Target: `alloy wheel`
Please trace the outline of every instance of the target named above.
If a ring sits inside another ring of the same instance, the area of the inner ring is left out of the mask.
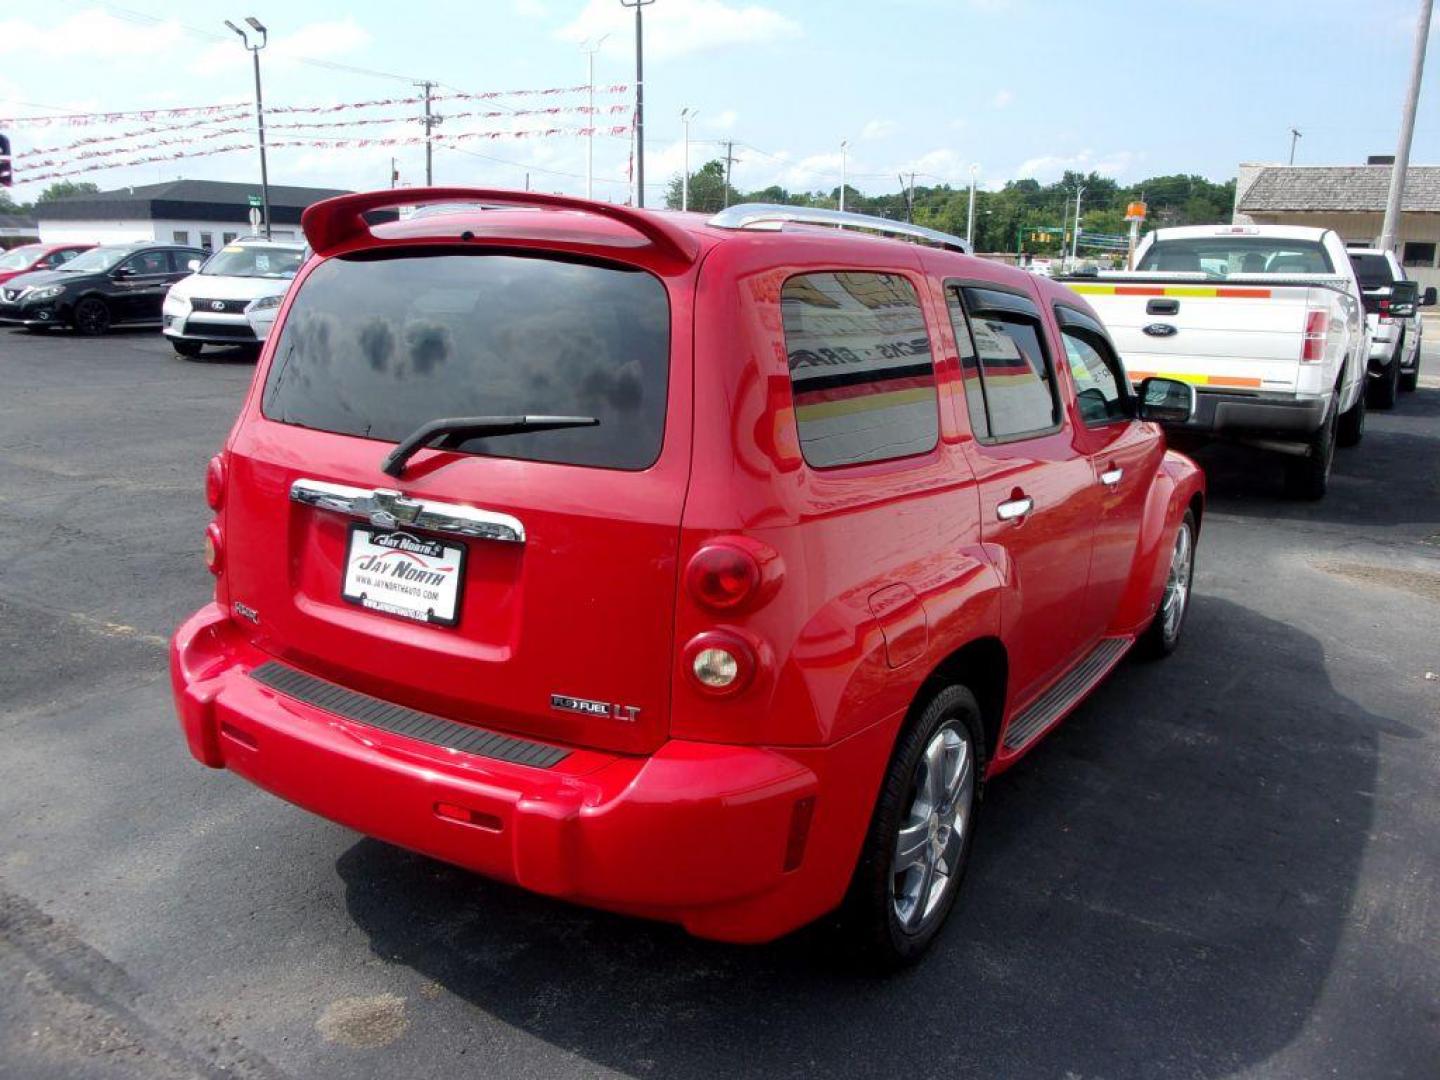
[[[1162,600],[1161,611],[1163,632],[1166,640],[1171,642],[1178,635],[1188,602],[1193,564],[1193,540],[1188,522],[1182,522],[1178,531]]]
[[[898,923],[909,933],[918,933],[932,913],[942,909],[942,902],[958,878],[972,811],[975,782],[975,755],[968,727],[953,720],[936,731],[917,762],[912,785],[911,804],[898,829],[892,862],[892,908]]]

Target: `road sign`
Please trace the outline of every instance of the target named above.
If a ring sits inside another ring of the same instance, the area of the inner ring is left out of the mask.
[[[1126,221],[1145,221],[1147,214],[1147,204],[1141,200],[1128,203],[1125,218]]]
[[[262,218],[261,211],[258,207],[252,205],[249,211],[249,222],[252,230],[258,230],[260,226]]]
[[[261,196],[252,194],[248,196],[248,206],[254,209],[259,209],[263,205]]]

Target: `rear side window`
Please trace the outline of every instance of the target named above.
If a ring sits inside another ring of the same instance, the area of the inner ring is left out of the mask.
[[[1382,255],[1351,253],[1350,258],[1362,288],[1368,289],[1389,286],[1394,280],[1388,260]]]
[[[649,273],[607,265],[500,254],[442,254],[412,251],[399,255],[340,257],[323,262],[304,281],[285,322],[266,381],[262,411],[272,420],[331,432],[397,442],[428,421],[443,417],[545,414],[594,416],[599,426],[465,440],[457,448],[468,453],[637,471],[654,463],[661,449],[669,373],[669,307],[663,285]]]
[[[1035,306],[1024,298],[987,289],[951,287],[947,292],[955,335],[960,345],[964,386],[973,433],[980,439],[1004,440],[1047,432],[1059,426],[1060,414],[1052,365],[1043,343],[1041,326]]]
[[[867,272],[831,272],[794,276],[785,283],[780,301],[799,441],[806,461],[814,467],[828,467],[905,457],[933,449],[938,440],[938,404],[930,341],[914,286],[901,276]]]

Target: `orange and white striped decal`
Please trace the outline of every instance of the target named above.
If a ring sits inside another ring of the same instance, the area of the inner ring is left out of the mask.
[[[1264,299],[1272,297],[1272,290],[1267,288],[1212,286],[1166,286],[1087,284],[1070,284],[1072,290],[1083,295],[1104,295],[1189,298]]]
[[[1137,384],[1146,378],[1159,377],[1185,382],[1194,385],[1260,389],[1263,384],[1260,378],[1250,377],[1185,373],[1127,371],[1132,383]]]

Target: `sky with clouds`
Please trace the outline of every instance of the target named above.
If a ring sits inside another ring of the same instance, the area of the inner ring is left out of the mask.
[[[1239,161],[1286,159],[1292,126],[1301,129],[1298,163],[1343,163],[1394,150],[1417,7],[1415,0],[1166,0],[887,0],[657,0],[645,9],[648,202],[659,203],[665,183],[682,165],[680,109],[699,110],[690,132],[692,169],[733,140],[735,186],[828,190],[839,184],[843,140],[850,183],[865,191],[895,190],[898,173],[916,172],[921,183],[967,183],[973,166],[986,187],[1024,176],[1051,181],[1069,167],[1130,179],[1175,171],[1228,179]],[[262,59],[267,105],[315,105],[412,96],[411,80],[433,79],[444,93],[572,87],[586,82],[586,44],[595,44],[596,84],[634,81],[634,16],[616,0],[414,0],[404,5],[366,0],[192,0],[71,1],[63,5],[10,5],[0,17],[0,117],[251,101],[250,59],[222,21],[255,14],[273,33]],[[542,139],[471,140],[435,150],[436,182],[517,187],[584,193],[585,139],[563,135]],[[269,159],[271,182],[361,189],[387,185],[392,152],[404,182],[423,182],[422,149],[301,147],[274,148]],[[259,171],[252,151],[86,173],[103,188],[183,177],[245,180]],[[1440,27],[1436,22],[1412,159],[1440,164]],[[631,140],[611,135],[594,140],[597,197],[624,199]],[[420,132],[411,106],[343,114],[396,119],[362,128],[307,131],[307,137],[410,137]],[[542,120],[508,115],[497,119],[453,117],[437,130],[449,133],[581,126],[577,115]],[[96,128],[9,128],[17,154],[68,144]],[[545,104],[584,105],[583,94],[544,99],[503,98],[495,105],[444,101],[437,111],[509,111]],[[161,153],[189,129],[106,144]],[[13,192],[32,199],[40,184]]]

